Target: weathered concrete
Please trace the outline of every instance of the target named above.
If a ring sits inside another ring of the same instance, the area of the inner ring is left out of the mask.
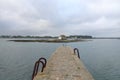
[[[33,79],[36,80],[94,80],[90,73],[87,70],[80,59],[76,56],[78,55],[75,55],[72,48],[71,47],[67,47],[63,46],[59,48],[58,48],[51,57],[48,61],[47,65],[46,66],[46,67],[42,73],[38,73],[38,75]]]

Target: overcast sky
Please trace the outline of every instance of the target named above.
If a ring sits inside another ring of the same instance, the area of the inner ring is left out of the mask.
[[[69,35],[85,35],[100,36],[115,37],[119,36],[120,38],[120,0],[0,0],[0,35],[41,35],[39,36],[49,35],[54,36],[62,34]]]

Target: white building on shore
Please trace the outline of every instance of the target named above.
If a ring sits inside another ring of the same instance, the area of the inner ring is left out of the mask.
[[[57,38],[60,40],[66,40],[67,39],[65,35],[61,35]]]

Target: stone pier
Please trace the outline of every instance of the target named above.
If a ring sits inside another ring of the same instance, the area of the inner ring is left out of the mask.
[[[33,79],[36,80],[94,80],[92,76],[89,72],[85,67],[81,60],[80,60],[76,54],[74,54],[74,52],[72,48],[68,46],[62,46],[58,48],[52,55],[50,59],[49,59],[47,64],[43,72],[39,72],[35,78]]]

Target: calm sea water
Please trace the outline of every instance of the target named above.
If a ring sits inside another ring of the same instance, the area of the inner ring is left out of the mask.
[[[51,55],[59,46],[63,45],[63,43],[47,43],[29,42],[15,42],[7,41],[7,39],[0,39],[0,80],[31,80],[31,77],[35,61],[39,59],[40,57],[44,57],[48,59]],[[72,46],[73,48],[77,48],[81,51],[80,52],[81,59],[87,68],[91,73],[95,79],[96,80],[120,80],[120,40],[116,39],[99,39],[101,40],[96,40],[85,42],[84,42],[64,43],[64,45]]]

